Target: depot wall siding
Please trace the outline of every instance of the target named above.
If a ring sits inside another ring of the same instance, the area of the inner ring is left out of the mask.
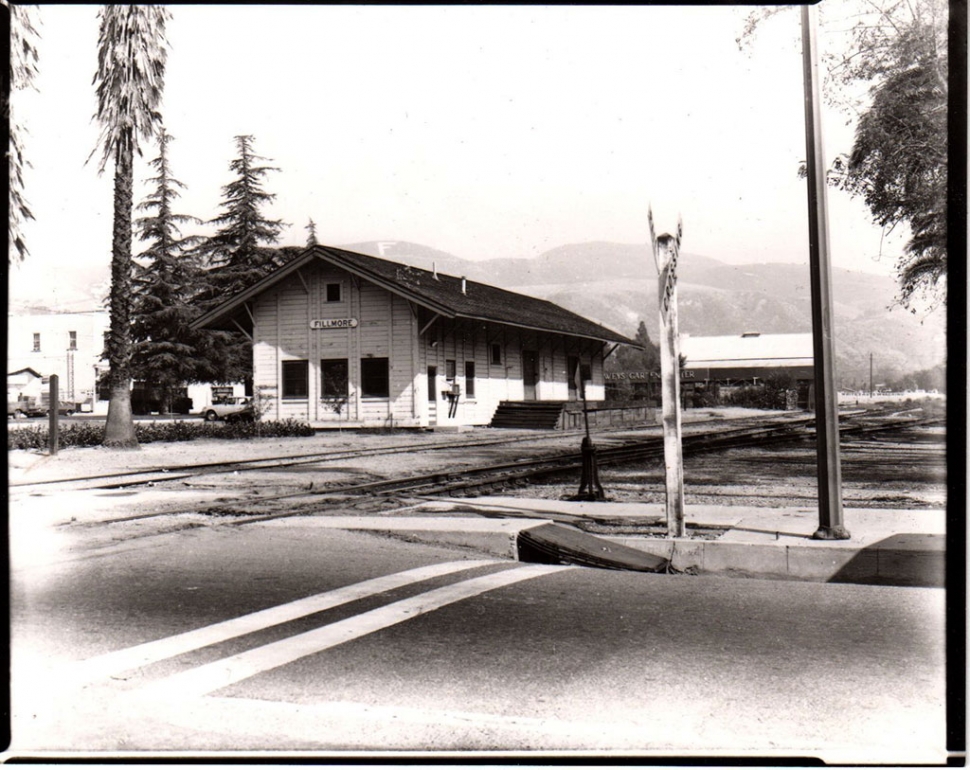
[[[500,402],[523,400],[523,350],[533,350],[537,355],[536,400],[568,400],[568,355],[577,355],[583,363],[591,365],[594,383],[588,389],[589,401],[603,399],[602,345],[500,324],[439,318],[425,328],[431,316],[402,297],[340,269],[322,264],[307,266],[256,298],[251,305],[254,318],[254,383],[265,419],[296,419],[320,426],[342,423],[365,426],[487,425]],[[348,397],[338,413],[321,394],[321,359],[346,359],[348,366]],[[361,359],[388,358],[389,396],[364,398],[361,388]],[[291,360],[308,361],[307,398],[282,398],[282,364]],[[454,381],[447,378],[447,361],[455,361],[455,378],[462,389],[455,416],[450,419],[448,394]],[[357,319],[357,327],[311,328],[312,321]],[[474,362],[474,395],[468,396],[465,362]],[[327,301],[327,284],[340,284],[340,301]],[[436,366],[438,376],[429,393],[428,366]],[[492,345],[500,346],[500,362],[492,361]]]

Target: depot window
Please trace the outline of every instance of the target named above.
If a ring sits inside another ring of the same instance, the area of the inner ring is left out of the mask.
[[[326,283],[326,302],[330,303],[335,302],[341,302],[341,283]]]
[[[321,364],[321,393],[323,398],[342,398],[348,395],[348,359],[322,359]]]
[[[501,352],[501,345],[496,343],[491,345],[491,364],[495,365],[499,365],[502,363]]]
[[[282,361],[282,398],[308,398],[308,362],[304,360],[298,361]]]
[[[363,358],[361,362],[361,393],[362,397],[379,398],[389,398],[389,358]]]
[[[471,398],[475,396],[475,361],[465,361],[465,391],[466,397]]]

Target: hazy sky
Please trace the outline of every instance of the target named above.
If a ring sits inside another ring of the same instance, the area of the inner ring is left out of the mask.
[[[647,208],[652,203],[659,233],[674,228],[678,213],[684,217],[684,250],[732,263],[769,261],[808,262],[806,184],[795,172],[805,155],[803,92],[798,13],[786,12],[768,22],[748,52],[736,45],[748,8],[695,7],[237,6],[173,5],[168,30],[170,47],[163,108],[174,175],[187,185],[177,210],[207,219],[217,215],[238,133],[255,135],[255,150],[281,169],[266,178],[266,189],[278,197],[265,213],[289,223],[280,244],[303,245],[311,216],[321,242],[336,245],[368,240],[409,240],[471,259],[534,256],[559,245],[594,240],[647,243]],[[33,299],[81,310],[93,282],[106,280],[110,258],[113,168],[97,176],[97,155],[85,166],[98,134],[92,78],[96,68],[97,6],[41,6],[39,90],[15,95],[14,114],[27,125],[27,196],[37,219],[24,227],[30,253],[26,264],[11,271],[12,299]],[[888,274],[902,241],[898,235],[884,242],[860,202],[830,191],[831,259],[840,267]],[[852,129],[844,116],[828,109],[823,115],[827,159],[851,147]],[[136,165],[136,201],[143,197],[154,145]]]

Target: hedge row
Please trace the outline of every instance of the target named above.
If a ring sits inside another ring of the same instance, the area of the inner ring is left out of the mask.
[[[245,439],[261,437],[304,437],[314,435],[314,430],[306,423],[289,419],[281,421],[218,423],[179,421],[148,423],[135,423],[136,436],[139,443],[188,441],[204,438],[233,439]],[[59,429],[58,443],[60,447],[74,447],[97,446],[103,442],[104,422],[70,422]],[[40,425],[16,428],[8,424],[8,450],[21,449],[46,449],[49,442],[49,431],[47,425]]]

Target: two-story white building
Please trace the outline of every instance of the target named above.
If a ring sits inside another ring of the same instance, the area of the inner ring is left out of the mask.
[[[103,357],[106,335],[110,327],[109,314],[104,311],[62,312],[45,310],[11,313],[8,317],[8,402],[16,399],[24,389],[20,384],[26,371],[36,372],[41,382],[31,383],[29,395],[39,402],[47,404],[49,376],[58,375],[59,399],[62,404],[69,404],[79,411],[107,414],[108,394],[103,382],[108,370],[108,362]],[[241,396],[246,391],[242,383],[219,384],[193,383],[186,386],[186,394],[191,403],[191,412],[198,413],[221,398],[230,395]],[[136,407],[146,402],[140,396],[145,384],[137,382],[133,384],[133,403]],[[148,410],[144,405],[137,413]]]
[[[248,289],[204,314],[193,324],[198,328],[239,330],[253,343],[254,389],[263,419],[300,419],[320,428],[335,425],[421,427],[489,424],[500,402],[566,401],[578,398],[578,380],[585,381],[588,401],[604,399],[603,360],[620,344],[637,344],[630,339],[552,303],[480,283],[332,247],[315,246]]]
[[[93,410],[97,399],[96,384],[101,372],[107,367],[102,360],[105,334],[109,328],[107,312],[102,311],[66,312],[34,311],[8,315],[8,373],[29,369],[39,373],[44,379],[57,374],[59,382],[59,397],[62,402],[79,405],[86,410]]]

